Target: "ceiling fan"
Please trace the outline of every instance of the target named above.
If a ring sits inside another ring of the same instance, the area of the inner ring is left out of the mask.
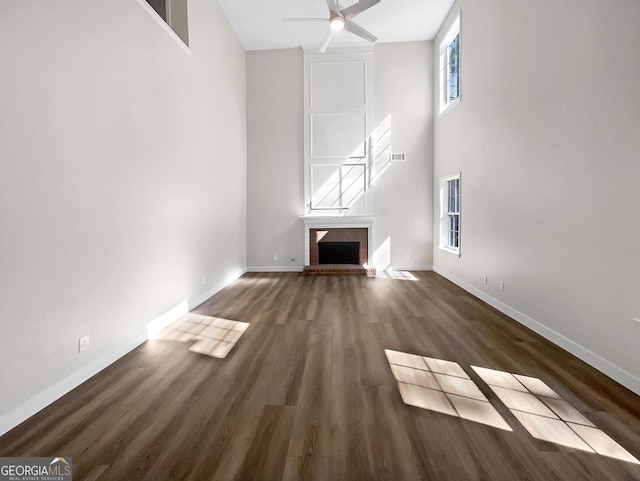
[[[294,22],[317,21],[329,22],[330,28],[319,49],[320,54],[325,52],[335,33],[344,29],[349,32],[373,43],[375,43],[378,38],[351,20],[356,16],[378,3],[381,0],[361,0],[349,7],[343,8],[334,0],[327,0],[327,4],[330,12],[329,18],[284,18],[283,21],[288,22]]]

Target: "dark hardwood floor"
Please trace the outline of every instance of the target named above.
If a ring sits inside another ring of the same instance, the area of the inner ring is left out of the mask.
[[[534,438],[470,366],[477,366],[538,378],[636,458],[640,458],[640,398],[613,381],[432,272],[416,272],[416,281],[358,277],[306,277],[296,274],[247,274],[198,308],[196,313],[251,323],[227,358],[217,359],[188,351],[189,344],[166,341],[149,341],[1,438],[0,456],[73,456],[74,480],[276,480],[397,481],[540,480],[623,481],[640,480],[640,465]],[[458,363],[510,427],[511,431],[404,404],[383,350],[389,349]]]

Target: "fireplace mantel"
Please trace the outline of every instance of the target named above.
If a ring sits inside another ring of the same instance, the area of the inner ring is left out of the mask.
[[[305,225],[310,225],[314,228],[329,226],[350,227],[368,227],[372,225],[375,219],[376,218],[372,216],[300,216]]]
[[[305,264],[307,267],[310,263],[310,254],[309,250],[310,232],[311,229],[334,228],[366,228],[368,233],[368,265],[372,265],[373,225],[375,217],[371,216],[300,216],[305,226],[304,250],[305,254]]]

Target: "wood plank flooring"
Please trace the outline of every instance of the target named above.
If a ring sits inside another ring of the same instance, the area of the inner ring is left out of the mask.
[[[194,313],[251,323],[239,341],[224,360],[189,352],[189,343],[156,340],[146,343],[1,438],[0,456],[72,456],[75,480],[254,480],[410,481],[539,480],[623,481],[640,480],[640,465],[535,438],[488,385],[471,365],[538,379],[635,458],[640,459],[640,397],[486,305],[433,272],[415,272],[412,280],[354,277],[306,277],[296,274],[247,274],[198,308]],[[384,349],[457,363],[509,426],[511,431],[463,418],[404,404]]]

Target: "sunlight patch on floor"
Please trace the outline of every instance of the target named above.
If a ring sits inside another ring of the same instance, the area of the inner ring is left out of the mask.
[[[577,449],[637,464],[640,462],[621,446],[599,429],[576,409],[564,400],[540,379],[480,367],[472,366],[475,371],[488,385],[534,438]]]
[[[449,361],[425,357],[386,349],[385,353],[392,372],[397,382],[401,396],[405,404],[453,416],[509,431],[513,431],[510,427],[484,395],[477,386],[457,363]]]
[[[411,272],[407,271],[383,270],[377,270],[375,277],[380,278],[385,278],[398,280],[419,281]]]
[[[218,358],[225,358],[249,326],[249,323],[235,321],[209,316],[194,314],[187,314],[156,335],[154,339],[183,342],[197,341],[189,348],[190,351]]]

